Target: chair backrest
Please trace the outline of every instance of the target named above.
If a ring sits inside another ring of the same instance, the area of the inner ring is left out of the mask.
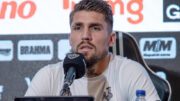
[[[116,41],[114,45],[114,46],[109,48],[110,52],[112,52],[114,54],[123,56],[136,61],[143,65],[147,71],[156,89],[161,100],[162,101],[170,101],[171,95],[171,89],[170,85],[168,81],[160,77],[153,72],[146,63],[142,56],[138,45],[136,40],[131,34],[123,32],[117,31],[115,31],[116,35]]]

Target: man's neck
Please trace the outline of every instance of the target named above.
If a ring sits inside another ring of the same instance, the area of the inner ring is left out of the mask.
[[[92,69],[88,69],[86,75],[88,78],[92,78],[100,75],[107,69],[110,59],[110,54],[107,54],[103,59],[98,62],[92,67],[90,68]]]

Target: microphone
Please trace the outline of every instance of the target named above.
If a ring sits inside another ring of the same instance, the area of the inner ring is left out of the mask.
[[[72,83],[74,79],[78,79],[82,77],[83,76],[84,76],[86,70],[86,66],[85,59],[83,55],[79,53],[68,53],[65,58],[63,63],[64,73],[65,75],[64,84],[68,84],[69,87]]]

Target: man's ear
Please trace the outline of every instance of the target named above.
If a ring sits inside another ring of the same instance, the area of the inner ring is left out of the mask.
[[[111,33],[110,36],[108,44],[109,47],[112,47],[113,46],[116,39],[116,34],[115,33]]]

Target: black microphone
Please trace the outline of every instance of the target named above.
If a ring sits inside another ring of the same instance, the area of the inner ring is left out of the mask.
[[[74,79],[78,79],[82,77],[82,75],[83,77],[86,71],[86,66],[85,59],[83,55],[79,53],[68,53],[65,58],[63,64],[64,72],[65,76],[64,80],[64,84],[68,84],[69,87],[72,83]]]

